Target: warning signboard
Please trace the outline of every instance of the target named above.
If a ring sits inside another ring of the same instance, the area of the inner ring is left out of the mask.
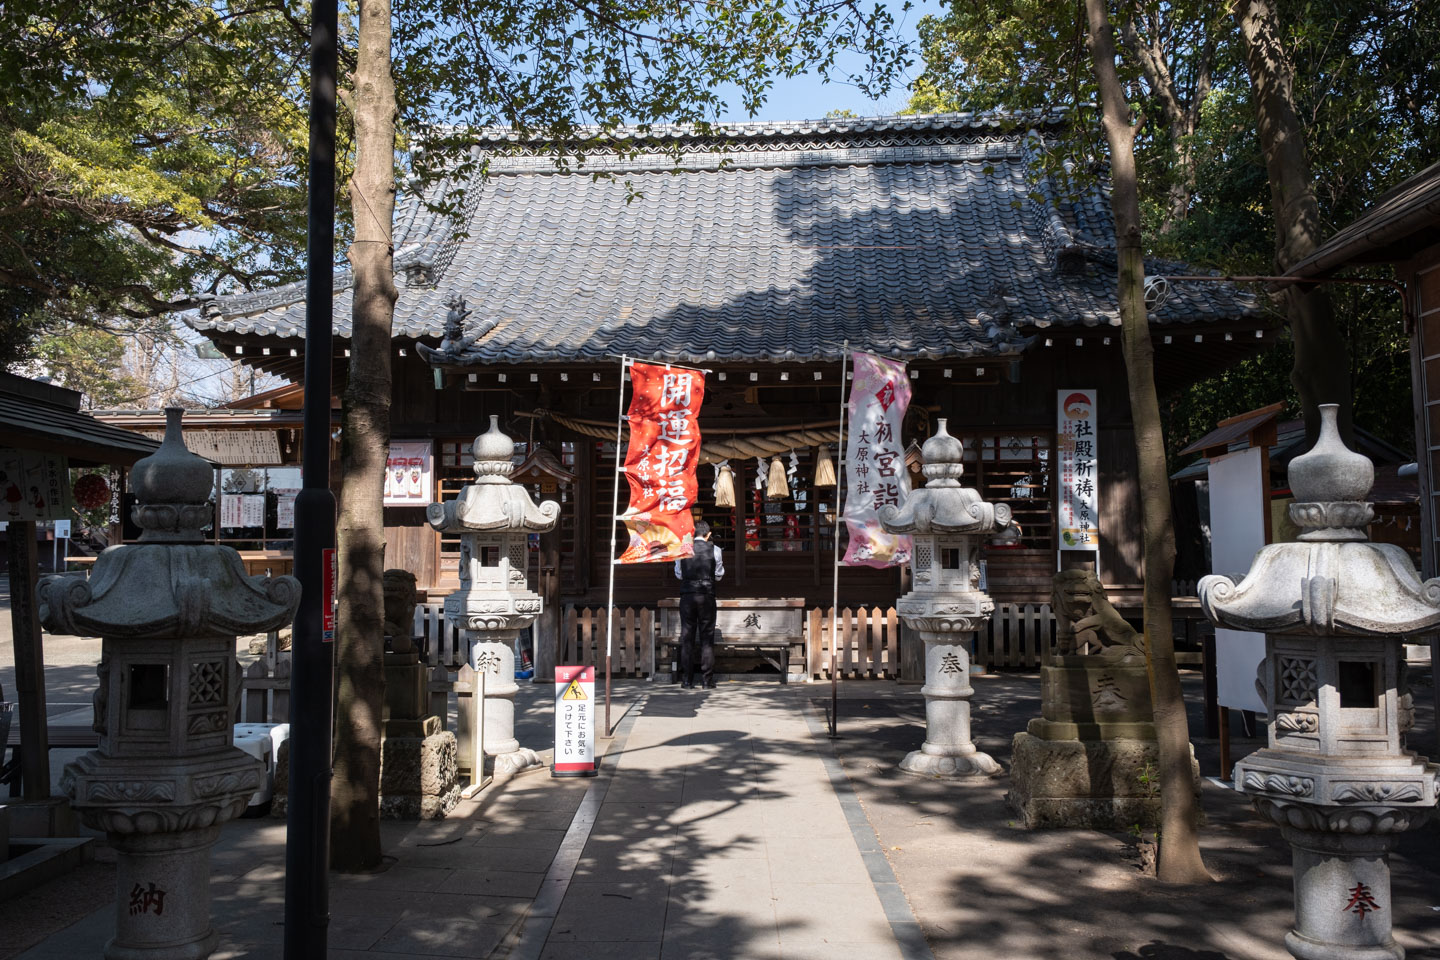
[[[595,728],[594,702],[595,688],[595,671],[593,666],[556,666],[555,674],[555,761],[552,767],[552,777],[595,776],[597,771],[594,752]]]

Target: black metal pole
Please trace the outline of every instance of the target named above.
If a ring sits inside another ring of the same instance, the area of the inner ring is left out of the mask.
[[[335,542],[335,501],[329,482],[331,416],[336,97],[338,0],[314,0],[312,8],[306,319],[303,426],[302,489],[296,500],[294,567],[303,591],[292,633],[291,726],[286,858],[284,956],[287,960],[314,960],[327,955],[333,658],[333,629],[327,638],[328,601],[327,576]]]

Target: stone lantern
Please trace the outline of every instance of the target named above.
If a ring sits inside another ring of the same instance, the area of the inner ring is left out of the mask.
[[[1302,530],[1296,542],[1267,545],[1256,556],[1249,573],[1237,583],[1223,576],[1208,576],[1199,583],[1200,603],[1217,626],[1266,633],[1266,653],[1257,682],[1267,704],[1267,744],[1234,767],[1234,787],[1252,797],[1256,811],[1279,825],[1293,852],[1296,921],[1285,942],[1291,954],[1302,960],[1400,960],[1405,952],[1393,940],[1388,854],[1399,833],[1419,827],[1435,808],[1440,769],[1401,747],[1402,644],[1407,635],[1431,632],[1440,622],[1440,580],[1420,582],[1406,553],[1398,546],[1370,542],[1365,531],[1374,509],[1364,499],[1374,482],[1371,461],[1345,447],[1336,430],[1335,405],[1321,406],[1322,430],[1315,448],[1290,462],[1291,520]]]
[[[90,577],[48,577],[38,589],[42,623],[54,633],[102,637],[99,686],[94,696],[94,724],[100,746],[65,767],[62,784],[86,824],[105,833],[117,854],[116,936],[104,948],[108,960],[193,960],[210,956],[217,942],[210,920],[209,853],[223,823],[239,815],[262,782],[263,765],[232,745],[240,679],[235,653],[237,636],[278,629],[293,620],[301,589],[295,577],[249,577],[235,549],[203,542],[202,527],[211,521],[212,467],[184,447],[179,408],[170,408],[163,445],[134,466],[130,480],[138,502],[132,517],[144,531],[138,544],[114,546],[101,553]]]
[[[937,777],[990,776],[1001,770],[995,760],[975,747],[970,735],[970,662],[968,646],[994,610],[993,600],[980,589],[979,549],[983,540],[1010,526],[1010,507],[983,501],[978,491],[961,486],[963,445],[946,431],[946,419],[938,420],[938,430],[921,448],[926,486],[913,491],[900,506],[884,506],[879,512],[879,523],[889,533],[913,536],[912,568],[914,588],[897,602],[897,610],[908,626],[919,632],[925,643],[926,740],[920,750],[911,752],[900,764],[902,771]]]
[[[527,535],[551,530],[558,520],[560,505],[552,500],[536,505],[523,486],[512,483],[514,441],[498,429],[498,417],[490,416],[490,430],[475,439],[472,449],[476,482],[463,486],[455,500],[429,504],[426,519],[438,532],[460,534],[459,589],[444,600],[445,617],[461,631],[467,642],[471,664],[477,673],[485,672],[484,752],[495,759],[497,779],[539,762],[533,751],[521,749],[514,734],[514,640],[541,612],[542,598],[527,587]]]

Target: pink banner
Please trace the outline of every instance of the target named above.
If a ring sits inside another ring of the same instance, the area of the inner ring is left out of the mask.
[[[904,417],[912,394],[904,364],[864,353],[856,353],[848,407],[849,427],[845,461],[847,491],[843,514],[849,533],[849,543],[842,564],[887,567],[908,563],[913,545],[910,537],[887,534],[879,525],[877,514],[879,506],[900,504],[910,491],[901,433]]]

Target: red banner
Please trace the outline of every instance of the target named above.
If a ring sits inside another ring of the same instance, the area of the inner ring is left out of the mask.
[[[630,563],[670,561],[693,555],[693,519],[690,510],[698,491],[696,471],[701,439],[697,421],[704,394],[703,372],[637,363],[630,367],[633,395],[629,410],[630,438],[624,469],[630,488],[629,508],[620,517],[629,532],[629,544],[617,563]]]

